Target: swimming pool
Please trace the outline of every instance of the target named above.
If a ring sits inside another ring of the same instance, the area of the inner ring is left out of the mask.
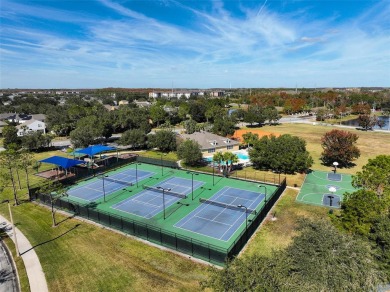
[[[246,163],[250,162],[249,154],[248,154],[247,150],[239,150],[241,151],[236,151],[232,152],[232,153],[237,155],[240,163]],[[212,162],[213,160],[213,156],[208,156],[203,158],[209,162]],[[230,164],[230,161],[229,162]]]

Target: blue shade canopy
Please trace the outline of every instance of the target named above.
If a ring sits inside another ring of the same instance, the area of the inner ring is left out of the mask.
[[[60,166],[65,169],[67,169],[76,165],[83,164],[85,163],[85,161],[72,159],[67,158],[59,156],[54,156],[50,157],[39,161],[41,162],[53,164]]]
[[[92,156],[94,155],[105,151],[116,150],[116,149],[117,148],[108,146],[100,145],[93,145],[86,148],[76,151],[74,152],[81,153],[85,154],[87,155]]]

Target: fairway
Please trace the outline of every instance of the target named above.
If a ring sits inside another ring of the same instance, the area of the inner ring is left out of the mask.
[[[351,175],[329,172],[317,171],[313,171],[307,174],[303,185],[296,199],[299,202],[316,205],[337,208],[339,208],[344,195],[347,191],[350,193],[356,191],[351,184],[352,180]]]
[[[68,191],[69,196],[56,202],[57,206],[74,212],[79,215],[97,222],[150,241],[219,264],[223,264],[226,258],[238,252],[245,244],[249,238],[248,234],[254,232],[283,189],[276,185],[262,183],[260,188],[258,183],[238,179],[215,176],[208,174],[191,172],[143,163],[133,163],[109,172],[90,178],[70,187]]]

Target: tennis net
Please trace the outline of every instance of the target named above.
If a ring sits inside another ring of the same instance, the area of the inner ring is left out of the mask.
[[[245,212],[252,214],[256,214],[256,210],[247,208],[247,209],[233,205],[228,204],[220,202],[207,199],[201,198],[198,200],[202,203],[213,205],[224,208]]]
[[[118,180],[112,178],[106,177],[100,177],[99,175],[99,178],[105,180],[103,181],[107,181],[116,183],[121,184],[127,186],[133,186],[133,183],[124,181]]]
[[[179,198],[183,198],[183,199],[187,198],[187,196],[183,194],[166,190],[164,190],[164,192],[165,194],[174,196]],[[143,189],[150,190],[156,192],[163,193],[163,189],[161,188],[148,186],[146,185],[142,185]]]

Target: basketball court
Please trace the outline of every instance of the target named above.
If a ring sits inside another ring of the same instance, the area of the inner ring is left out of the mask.
[[[347,192],[351,193],[357,190],[352,186],[352,177],[351,175],[332,172],[313,171],[307,174],[304,182],[298,195],[296,200],[299,202],[310,204],[335,208],[339,208],[343,198],[343,195]]]

